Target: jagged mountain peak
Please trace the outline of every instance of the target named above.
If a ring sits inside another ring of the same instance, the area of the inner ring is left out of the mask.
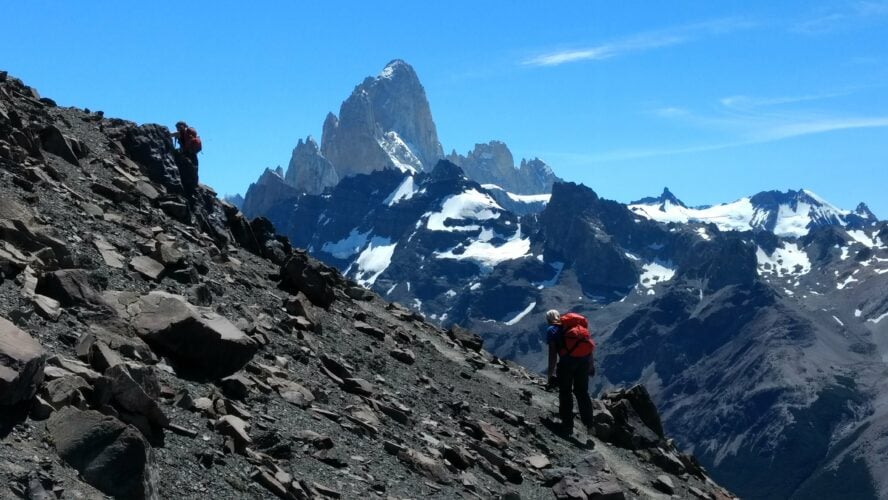
[[[377,76],[378,79],[390,79],[402,77],[412,77],[418,81],[414,68],[402,59],[394,59],[385,66]]]
[[[527,195],[549,193],[553,183],[560,181],[549,166],[537,157],[530,161],[522,160],[519,166],[515,166],[513,154],[504,141],[492,140],[485,143],[476,143],[473,148],[464,155],[459,154],[454,150],[446,159],[462,167],[468,177],[482,184],[495,184],[510,192]]]
[[[631,202],[630,205],[659,205],[661,210],[665,210],[667,202],[674,205],[687,208],[687,206],[670,191],[668,187],[664,187],[661,195],[654,197],[647,197]]]

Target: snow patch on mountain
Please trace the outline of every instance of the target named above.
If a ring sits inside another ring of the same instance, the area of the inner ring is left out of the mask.
[[[671,261],[661,261],[657,260],[652,262],[647,263],[642,266],[643,271],[639,279],[639,284],[645,288],[651,288],[656,285],[671,280],[674,276],[676,271]]]
[[[477,239],[465,246],[461,245],[444,252],[435,252],[434,256],[439,259],[468,260],[479,264],[483,270],[487,271],[499,264],[506,261],[521,258],[530,255],[530,238],[522,237],[521,226],[518,225],[516,232],[511,238],[501,245],[495,245],[488,240],[484,241]]]
[[[482,193],[474,189],[470,189],[460,194],[450,196],[443,201],[440,212],[428,213],[427,228],[433,231],[472,231],[480,229],[478,225],[471,224],[463,226],[446,226],[445,223],[448,219],[459,220],[467,219],[480,221],[500,218],[500,213],[496,212],[504,210],[487,194]]]
[[[363,286],[369,287],[374,284],[376,280],[389,266],[396,247],[398,243],[392,243],[388,238],[374,237],[358,257],[355,262],[357,269],[355,276],[356,281]]]
[[[757,248],[756,254],[758,265],[758,272],[760,276],[769,275],[776,275],[776,277],[793,276],[799,276],[804,275],[811,271],[811,263],[807,254],[804,250],[799,248],[797,243],[791,243],[785,242],[782,246],[777,248],[769,255],[760,247]]]
[[[666,223],[670,222],[683,223],[693,222],[714,223],[723,231],[737,230],[742,231],[750,229],[756,215],[755,210],[749,198],[743,198],[732,203],[718,205],[702,208],[689,208],[666,201],[659,205],[637,204],[627,206],[630,210],[646,218]]]
[[[518,313],[511,319],[503,323],[508,326],[512,326],[518,323],[525,317],[533,310],[537,303],[534,301],[529,304],[525,309]]]
[[[671,222],[682,223],[696,222],[716,224],[722,231],[768,230],[779,236],[788,237],[801,237],[807,235],[812,227],[825,224],[835,224],[847,227],[853,215],[852,211],[840,209],[808,190],[783,192],[776,191],[761,193],[752,197],[745,197],[730,203],[692,208],[668,198],[646,199],[627,205],[630,210],[643,217],[665,223]]]
[[[321,247],[321,251],[325,252],[339,259],[345,259],[357,254],[366,243],[371,231],[361,233],[356,227],[350,231],[349,235],[341,240],[334,242],[327,242]]]
[[[843,281],[836,284],[836,288],[839,290],[842,290],[852,283],[860,281],[853,276],[860,270],[856,270],[851,274]]]
[[[409,146],[401,138],[395,131],[388,131],[377,141],[380,146],[387,154],[395,167],[403,172],[414,173],[422,169],[422,163]]]
[[[877,244],[874,237],[867,235],[864,231],[860,230],[850,230],[846,232],[851,238],[869,248],[877,247]]]
[[[413,175],[408,175],[402,182],[383,202],[388,206],[392,206],[403,200],[411,199],[417,192]]]
[[[489,191],[501,191],[511,200],[515,202],[531,204],[532,203],[540,203],[547,204],[551,198],[551,194],[544,193],[536,194],[516,194],[508,191],[496,184],[481,184],[481,187]]]

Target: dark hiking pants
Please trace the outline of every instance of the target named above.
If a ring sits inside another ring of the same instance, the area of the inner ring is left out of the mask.
[[[559,360],[556,373],[559,386],[559,412],[562,424],[566,430],[573,430],[573,398],[576,397],[581,420],[585,426],[591,426],[593,421],[592,406],[591,399],[588,393],[589,369],[591,360],[591,356],[580,358],[573,358],[568,356]]]

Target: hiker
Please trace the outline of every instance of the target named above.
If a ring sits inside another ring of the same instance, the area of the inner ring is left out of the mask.
[[[581,420],[588,429],[593,426],[593,413],[591,399],[588,392],[589,375],[594,375],[594,365],[593,352],[596,346],[590,337],[586,318],[576,313],[568,313],[562,316],[557,310],[549,310],[546,314],[547,325],[546,338],[549,348],[547,376],[549,388],[557,387],[559,392],[559,413],[561,421],[561,431],[567,435],[573,434],[573,398],[576,397]]]
[[[197,154],[201,151],[202,147],[201,140],[193,127],[189,127],[185,121],[180,121],[175,124],[176,132],[172,133],[172,137],[176,139],[179,145],[179,152],[189,159],[196,168],[198,165]]]
[[[176,131],[170,135],[177,140],[179,146],[178,153],[188,161],[183,162],[177,160],[182,185],[186,193],[193,193],[198,183],[198,160],[197,155],[202,149],[202,145],[201,140],[194,128],[189,126],[183,121],[176,122]]]

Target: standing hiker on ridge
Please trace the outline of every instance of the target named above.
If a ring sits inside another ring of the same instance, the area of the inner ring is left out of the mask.
[[[593,413],[591,399],[588,393],[588,380],[590,375],[594,375],[594,364],[593,353],[595,344],[590,337],[586,318],[576,313],[568,313],[562,316],[557,310],[550,310],[545,314],[548,325],[546,332],[546,341],[549,346],[548,359],[548,387],[558,387],[559,395],[559,412],[561,423],[560,431],[569,437],[573,432],[573,398],[576,397],[581,420],[588,429],[593,426]]]
[[[178,153],[186,160],[184,163],[177,160],[183,187],[187,193],[192,193],[197,186],[198,182],[198,159],[197,155],[202,149],[202,142],[195,129],[189,126],[183,121],[176,122],[176,131],[170,135],[178,142],[179,146]]]
[[[176,131],[170,135],[179,143],[179,152],[189,159],[196,168],[198,165],[197,155],[202,149],[202,145],[201,140],[196,131],[193,127],[189,127],[185,121],[180,121],[175,124]]]

